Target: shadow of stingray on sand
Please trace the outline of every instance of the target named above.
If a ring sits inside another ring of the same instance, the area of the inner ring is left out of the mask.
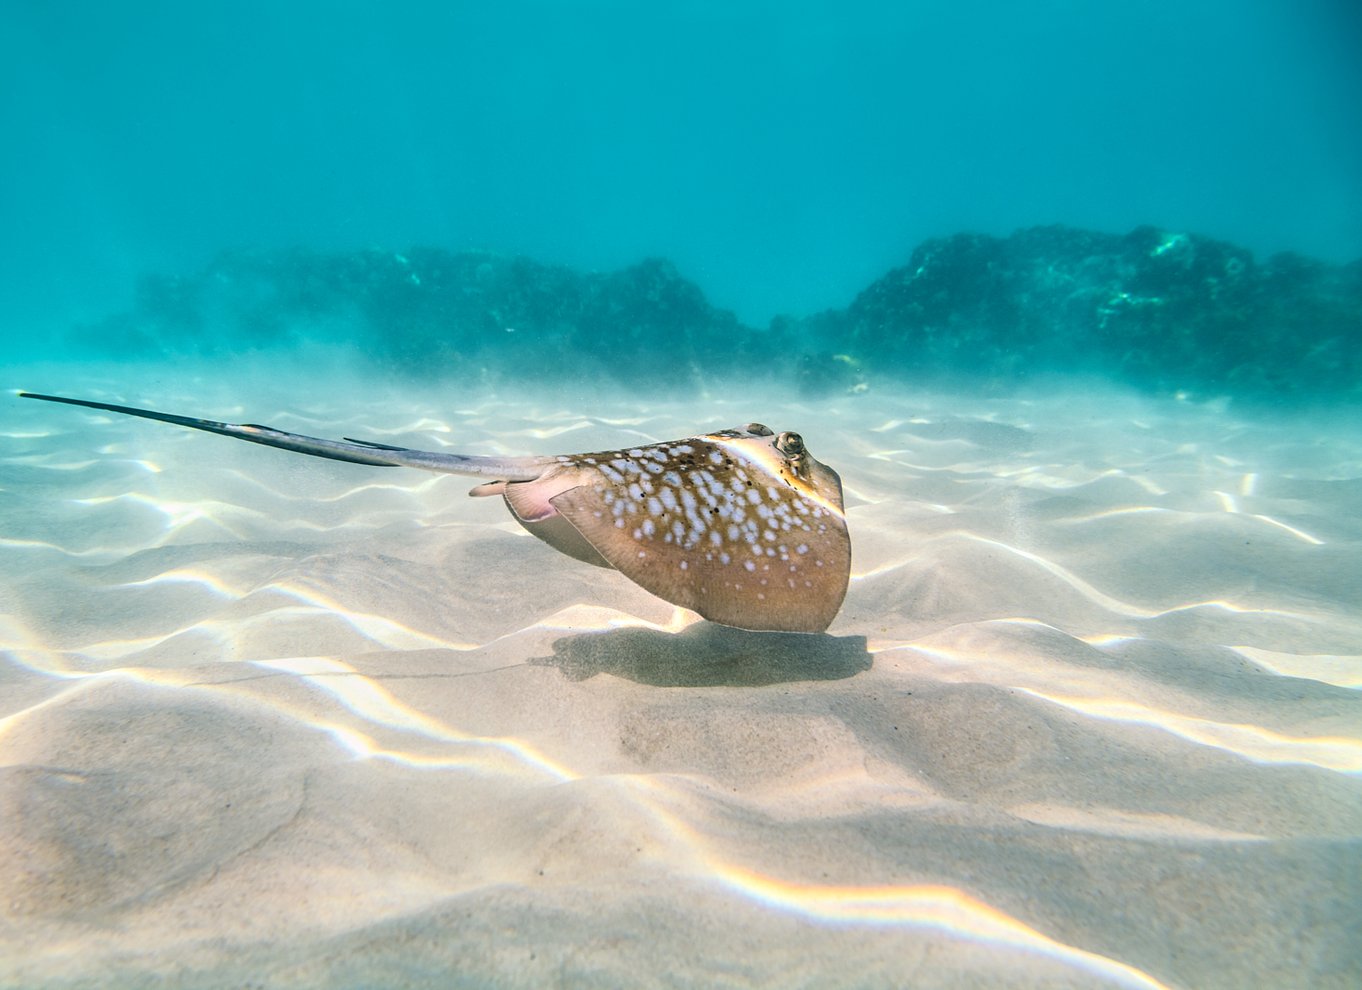
[[[649,629],[627,628],[568,636],[553,642],[554,656],[533,659],[529,663],[557,667],[571,680],[583,680],[603,672],[648,685],[661,687],[760,686],[801,681],[845,679],[870,668],[873,662],[864,636],[834,636],[775,632],[753,632],[701,621],[675,634]]]

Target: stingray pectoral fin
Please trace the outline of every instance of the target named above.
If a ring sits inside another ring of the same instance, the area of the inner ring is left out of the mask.
[[[518,520],[524,523],[540,521],[559,514],[552,499],[571,489],[581,486],[585,480],[581,469],[565,466],[547,472],[532,481],[507,483],[503,492],[507,505]]]
[[[541,458],[500,458],[430,452],[357,441],[337,441],[295,434],[256,424],[232,424],[112,404],[37,393],[19,392],[22,397],[79,406],[163,422],[243,440],[249,442],[329,459],[375,466],[401,466],[454,474],[493,476],[513,480],[530,480],[542,474],[547,462]]]
[[[551,500],[557,510],[609,564],[651,593],[671,603],[694,610],[709,621],[750,630],[822,633],[836,616],[846,592],[850,565],[850,546],[845,523],[839,513],[827,512],[812,530],[772,547],[776,555],[768,555],[743,539],[729,540],[726,533],[716,542],[705,533],[689,547],[681,545],[682,536],[664,527],[614,515],[604,499],[605,492],[587,484],[562,492]]]
[[[570,468],[561,468],[533,481],[506,483],[502,489],[506,504],[522,527],[560,552],[586,563],[606,568],[613,567],[580,531],[558,512],[554,500],[565,492],[581,486],[583,482],[582,471]]]

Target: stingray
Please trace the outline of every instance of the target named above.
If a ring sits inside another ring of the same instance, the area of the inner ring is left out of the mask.
[[[850,547],[839,475],[811,455],[797,432],[776,432],[758,423],[682,439],[611,451],[551,456],[499,457],[430,452],[348,438],[338,441],[308,437],[254,424],[231,424],[79,399],[23,392],[23,397],[70,404],[160,421],[314,456],[373,466],[397,466],[490,479],[469,491],[473,497],[500,495],[516,520],[531,533],[561,552],[584,563],[615,569],[652,594],[714,622],[749,630],[822,633],[838,613],[849,583]]]

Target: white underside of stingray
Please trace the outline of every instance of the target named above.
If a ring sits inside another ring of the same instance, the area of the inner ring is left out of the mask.
[[[776,433],[759,424],[617,451],[538,457],[506,458],[436,453],[353,440],[334,441],[293,434],[254,424],[229,424],[91,401],[22,392],[24,397],[65,403],[161,421],[311,455],[376,466],[400,466],[490,479],[471,490],[473,496],[501,495],[520,525],[559,551],[589,564],[616,569],[651,593],[718,623],[747,629],[815,633],[825,630],[840,609],[849,580],[850,546],[838,474],[809,455],[797,433]]]

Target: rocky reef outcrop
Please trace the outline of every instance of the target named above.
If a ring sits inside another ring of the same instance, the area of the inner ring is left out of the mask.
[[[864,289],[847,308],[750,327],[708,302],[701,290],[664,260],[652,259],[613,273],[581,273],[519,257],[428,249],[328,253],[301,250],[227,253],[195,276],[145,276],[130,310],[76,331],[82,342],[112,353],[236,352],[320,339],[355,343],[374,361],[399,371],[466,381],[581,376],[646,388],[691,389],[729,377],[780,376],[806,394],[853,391],[960,376],[1000,389],[1038,376],[1079,373],[1114,379],[1149,391],[1296,400],[1362,395],[1362,261],[1339,267],[1288,253],[1258,261],[1247,250],[1197,235],[1142,227],[1122,236],[1060,227],[1036,227],[1004,238],[965,233],[922,243],[909,260]]]
[[[405,373],[470,380],[587,375],[623,382],[684,387],[731,366],[733,349],[751,338],[732,313],[711,307],[698,287],[681,277],[669,262],[652,258],[618,272],[584,274],[518,257],[422,248],[404,252],[321,253],[302,250],[224,253],[201,273],[189,276],[148,275],[139,280],[133,308],[76,331],[80,343],[108,353],[224,353],[283,347],[309,340],[349,342],[359,346],[374,363]]]
[[[808,329],[858,356],[864,366],[897,368],[900,374],[966,373],[1006,379],[1053,372],[1095,373],[1151,390],[1258,395],[1357,392],[1362,374],[1362,262],[1339,268],[1287,253],[1258,262],[1244,249],[1196,235],[1141,228],[1122,236],[1056,227],[1040,227],[1002,238],[965,234],[926,242],[915,250],[907,266],[893,270],[864,290],[846,310],[825,314]]]

